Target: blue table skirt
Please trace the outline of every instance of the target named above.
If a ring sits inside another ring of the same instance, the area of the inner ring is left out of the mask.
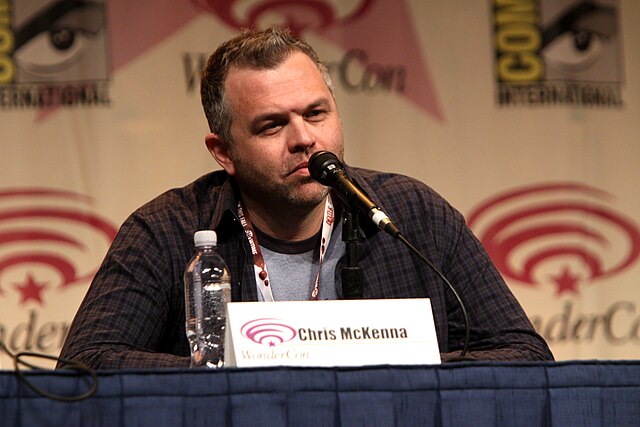
[[[640,426],[640,361],[581,361],[552,363],[461,363],[436,366],[385,366],[354,368],[278,368],[207,370],[146,370],[102,371],[98,373],[98,391],[94,396],[79,402],[60,402],[41,397],[23,384],[12,371],[0,371],[0,426],[262,426],[411,426],[420,425],[455,426]],[[62,395],[82,394],[88,387],[88,379],[64,372],[33,372],[28,377],[37,386]]]

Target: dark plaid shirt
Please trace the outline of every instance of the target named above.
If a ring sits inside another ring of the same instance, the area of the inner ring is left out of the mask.
[[[137,210],[125,221],[99,269],[73,322],[61,356],[82,361],[95,368],[154,367],[189,367],[189,350],[185,334],[183,271],[193,252],[193,233],[201,229],[215,229],[218,233],[218,250],[228,265],[232,280],[232,297],[234,301],[256,301],[257,293],[250,248],[235,213],[236,190],[224,171],[217,171],[204,176],[184,188],[170,190]],[[468,357],[485,360],[552,360],[552,355],[545,342],[536,332],[479,242],[465,224],[463,216],[429,187],[408,177],[356,168],[347,168],[349,174],[393,220],[407,238],[440,269],[457,290],[467,309],[471,331]],[[364,274],[364,298],[431,298],[439,344],[443,360],[456,356],[463,344],[464,326],[458,303],[437,275],[398,241],[378,230],[366,219],[361,219],[364,237],[358,248],[359,262]],[[336,269],[336,283],[340,282],[340,265],[346,261],[342,258]]]

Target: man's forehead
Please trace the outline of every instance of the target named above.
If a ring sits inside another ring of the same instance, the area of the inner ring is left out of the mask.
[[[331,94],[322,75],[313,62],[305,54],[299,54],[303,57],[291,57],[275,69],[259,69],[244,67],[237,67],[228,74],[225,84],[228,100],[237,108],[248,107],[248,103],[254,106],[258,104],[264,105],[283,103],[299,102],[310,104],[321,98],[330,98]]]
[[[308,78],[312,75],[316,75],[323,80],[322,74],[313,60],[303,52],[298,51],[294,51],[283,59],[280,63],[273,67],[259,67],[251,65],[235,64],[230,67],[225,79],[225,85],[231,80],[258,78],[262,75],[266,75],[271,74],[276,75],[280,74],[283,70],[297,70],[298,73]]]

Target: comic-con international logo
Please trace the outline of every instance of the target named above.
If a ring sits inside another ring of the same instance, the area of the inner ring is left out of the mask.
[[[18,304],[25,306],[45,306],[49,295],[54,296],[76,286],[87,286],[95,273],[104,254],[116,235],[117,228],[94,211],[91,198],[70,191],[36,188],[0,190],[0,300],[17,300]]]
[[[638,262],[640,255],[640,229],[629,217],[615,209],[615,198],[610,194],[599,189],[581,184],[560,182],[517,188],[492,197],[475,208],[468,216],[469,225],[479,237],[494,262],[507,281],[528,286],[554,286],[558,295],[578,293],[582,288],[619,275]]]
[[[108,76],[108,66],[106,46],[105,0],[0,0],[0,109],[52,108],[79,105],[103,105],[109,103],[107,80]]]
[[[497,102],[501,105],[575,105],[609,107],[622,107],[621,86],[623,82],[623,54],[619,16],[619,0],[492,0],[494,30],[496,93]]]

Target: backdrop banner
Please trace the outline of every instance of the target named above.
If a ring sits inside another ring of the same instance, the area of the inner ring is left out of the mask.
[[[329,66],[345,130],[345,160],[352,165],[401,173],[425,181],[461,211],[558,360],[640,358],[640,114],[640,2],[633,0],[486,0],[482,1],[360,0],[277,1],[267,0],[84,0],[0,0],[0,307],[0,337],[12,351],[25,350],[57,355],[76,311],[119,226],[134,209],[170,188],[183,186],[218,167],[205,148],[204,135],[209,131],[199,100],[199,71],[216,45],[246,28],[283,24],[314,46]],[[12,368],[9,358],[0,354],[0,369]]]

